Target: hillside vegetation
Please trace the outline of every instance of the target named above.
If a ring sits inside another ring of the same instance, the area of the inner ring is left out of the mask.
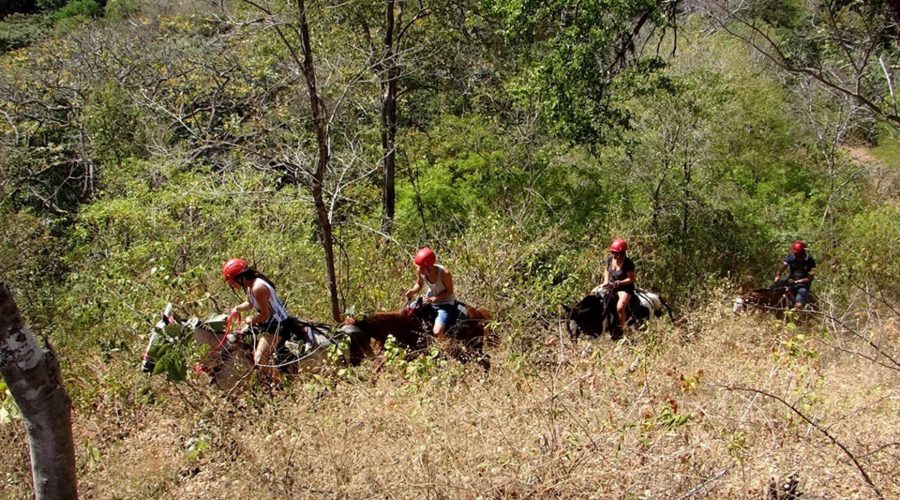
[[[305,2],[310,44],[304,46],[296,2],[87,1],[17,3],[0,25],[0,279],[9,284],[30,327],[53,344],[73,404],[80,490],[85,498],[286,496],[291,497],[764,497],[791,484],[810,497],[900,496],[898,448],[900,299],[900,129],[896,91],[900,31],[891,2],[668,2],[632,0],[570,2],[503,0],[461,1]],[[282,391],[259,387],[228,398],[191,374],[181,383],[139,373],[141,349],[167,301],[184,317],[223,312],[242,300],[221,281],[222,262],[239,255],[272,278],[292,315],[334,325],[333,308],[351,315],[398,308],[415,275],[409,258],[422,245],[431,245],[453,274],[460,299],[491,311],[497,337],[490,371],[429,355],[409,361],[391,350],[354,368],[290,380]],[[640,286],[663,294],[677,317],[627,334],[624,340],[568,338],[562,312],[600,281],[609,241],[627,238]],[[795,239],[807,240],[819,266],[814,286],[821,312],[809,319],[731,315],[731,302],[741,288],[766,286]],[[3,497],[30,497],[27,445],[11,399],[0,390],[0,436],[8,444],[0,462]],[[313,54],[323,116],[311,112],[304,48]],[[329,161],[323,165],[322,132],[327,133]],[[332,245],[335,277],[327,272]]]

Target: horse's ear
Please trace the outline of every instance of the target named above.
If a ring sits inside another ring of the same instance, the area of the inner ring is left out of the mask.
[[[571,308],[564,304],[561,304],[562,307],[566,313],[567,314],[571,313]]]

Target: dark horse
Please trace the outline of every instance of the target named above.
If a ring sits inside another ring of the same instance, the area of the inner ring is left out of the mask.
[[[759,288],[743,293],[734,301],[733,312],[738,315],[750,309],[758,311],[770,311],[774,313],[776,317],[780,319],[784,317],[784,313],[792,309],[795,298],[791,287],[778,286],[767,288]],[[810,292],[807,305],[806,303],[804,309],[808,311],[815,311],[817,308],[817,298]]]
[[[424,353],[433,341],[431,330],[436,314],[433,308],[422,303],[420,298],[399,310],[374,313],[359,319],[350,317],[344,320],[338,331],[358,338],[374,340],[379,347],[383,348],[389,336],[393,336],[397,345],[411,354]],[[459,302],[459,317],[448,329],[446,335],[450,342],[446,354],[462,362],[477,360],[484,368],[489,368],[490,363],[489,356],[483,352],[490,334],[487,324],[490,320],[490,315],[485,311]]]
[[[571,337],[575,338],[582,332],[592,336],[599,336],[606,332],[610,333],[612,339],[618,340],[623,334],[616,309],[617,295],[604,289],[598,294],[589,294],[571,308],[563,306],[567,313],[566,327]],[[652,317],[661,317],[664,308],[668,313],[670,320],[673,320],[671,310],[658,294],[638,289],[629,304],[627,313],[629,325],[639,328]]]

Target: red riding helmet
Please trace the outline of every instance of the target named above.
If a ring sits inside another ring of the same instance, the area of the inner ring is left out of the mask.
[[[232,258],[225,263],[222,269],[223,278],[227,282],[231,282],[241,273],[248,269],[248,263],[242,259],[236,258]]]
[[[798,240],[793,243],[791,247],[791,251],[795,253],[799,253],[805,250],[806,248],[806,244],[802,240]]]
[[[622,239],[615,239],[610,246],[610,251],[615,252],[623,252],[627,250],[627,242]]]
[[[434,265],[436,261],[436,257],[432,249],[428,247],[424,247],[418,250],[414,258],[415,264],[419,266],[428,267]]]

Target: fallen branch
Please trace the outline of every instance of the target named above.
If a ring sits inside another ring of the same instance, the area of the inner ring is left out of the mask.
[[[884,496],[871,479],[856,457],[844,444],[839,441],[830,433],[807,416],[793,405],[782,398],[768,392],[756,389],[736,386],[725,386],[726,389],[733,391],[751,392],[765,396],[775,400],[781,403],[790,409],[799,416],[811,426],[825,435],[830,441],[841,449],[852,461],[861,475],[863,479],[872,490],[878,498],[884,498]]]
[[[704,488],[705,486],[714,481],[719,479],[724,476],[733,469],[734,466],[731,466],[706,479],[696,486],[692,488],[682,496],[678,497],[678,500],[683,500],[688,498],[694,495]]]

